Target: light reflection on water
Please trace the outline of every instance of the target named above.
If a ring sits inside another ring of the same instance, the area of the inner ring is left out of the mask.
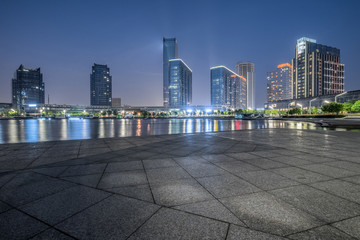
[[[238,130],[273,128],[306,129],[322,129],[312,123],[271,120],[228,120],[206,119],[148,119],[144,120],[136,119],[68,119],[51,120],[30,119],[26,120],[0,120],[0,143],[36,142],[41,141],[66,140],[79,139],[118,137],[154,135],[204,132],[210,132]]]

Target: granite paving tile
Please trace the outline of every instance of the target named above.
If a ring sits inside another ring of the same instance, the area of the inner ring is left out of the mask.
[[[150,183],[164,182],[166,181],[178,179],[182,179],[191,178],[191,177],[183,168],[179,167],[168,167],[170,168],[166,168],[150,169],[146,171]]]
[[[41,222],[17,210],[13,209],[1,214],[0,215],[0,239],[26,239],[33,236],[38,233],[48,228],[48,226]]]
[[[272,169],[271,171],[283,176],[294,180],[305,184],[314,183],[314,182],[330,180],[331,178],[327,176],[313,172],[299,168],[295,167],[286,167],[288,168],[284,168]]]
[[[172,206],[191,203],[196,202],[208,200],[213,200],[214,198],[199,184],[195,180],[191,179],[178,179],[176,180],[172,180],[161,182],[155,184],[151,184],[151,189],[155,199],[155,202],[160,205],[167,206]]]
[[[225,174],[227,175],[212,176],[210,177],[198,178],[198,180],[201,184],[203,186],[217,198],[220,198],[245,194],[261,191],[260,189],[249,183],[239,178],[229,174]]]
[[[71,182],[76,183],[83,185],[85,185],[91,187],[97,187],[98,183],[99,183],[100,179],[102,176],[102,174],[93,174],[89,175],[76,176],[64,177],[60,178]]]
[[[314,164],[312,165],[308,165],[300,166],[300,168],[308,170],[322,174],[328,176],[335,178],[339,178],[352,176],[357,175],[357,173],[352,171],[347,170],[340,168],[330,166],[323,164]]]
[[[63,171],[69,167],[64,166],[62,167],[54,167],[38,168],[32,169],[32,171],[50,176],[56,177],[63,172],[65,172]]]
[[[79,239],[126,239],[139,227],[159,209],[159,206],[134,199],[116,195],[114,195],[69,218],[55,227]]]
[[[243,226],[245,226],[240,220],[223,205],[217,200],[209,200],[211,201],[206,201],[188,204],[175,207],[173,208],[187,212],[192,213],[206,217],[211,218],[218,220]]]
[[[226,154],[226,155],[235,159],[238,160],[252,159],[259,158],[257,157],[259,156],[255,155],[249,153],[243,152],[239,153],[230,153]]]
[[[273,234],[284,236],[293,233],[305,230],[321,225],[322,223],[314,217],[275,197],[265,192],[257,193],[234,197],[221,199],[219,200],[226,206],[241,220],[250,228],[267,232]]]
[[[143,168],[142,162],[138,160],[138,161],[120,162],[115,162],[109,163],[107,167],[106,168],[105,172],[117,172],[135,170],[142,170]]]
[[[33,240],[67,240],[76,239],[74,238],[73,238],[60,232],[53,228],[51,228],[39,234],[32,238],[30,239]]]
[[[77,176],[95,174],[99,173],[103,173],[103,172],[106,166],[107,165],[103,163],[101,164],[91,164],[76,166],[71,166],[66,169],[63,173],[61,173],[60,177]]]
[[[356,176],[344,178],[342,180],[348,181],[356,184],[360,185],[360,175]]]
[[[290,239],[301,240],[305,239],[314,240],[339,240],[337,239],[346,240],[354,240],[354,238],[347,234],[333,227],[326,225],[327,226],[323,226],[309,230],[291,235],[289,237]]]
[[[265,169],[272,169],[277,168],[288,167],[289,165],[279,162],[278,162],[263,158],[257,158],[255,159],[250,159],[240,160],[242,161],[252,165],[254,165],[260,168]]]
[[[181,157],[173,158],[175,162],[182,166],[186,165],[190,165],[200,163],[207,163],[209,162],[200,156],[190,156],[188,157]]]
[[[211,154],[207,155],[201,155],[202,158],[210,162],[216,163],[218,162],[223,162],[232,161],[236,160],[232,157],[228,156],[224,154]]]
[[[164,158],[166,159],[159,159],[147,160],[143,160],[144,165],[145,169],[161,168],[174,167],[178,166],[178,165],[173,159],[169,158]]]
[[[324,163],[326,165],[335,167],[344,169],[355,172],[360,174],[360,164],[351,162],[343,161],[336,161],[332,162]]]
[[[257,239],[262,240],[260,239],[273,240],[285,240],[285,238],[275,235],[254,230],[231,224],[230,227],[226,240],[253,240]]]
[[[262,169],[260,168],[255,166],[244,162],[242,161],[231,161],[227,162],[221,162],[213,163],[216,165],[236,175],[238,175],[243,172],[253,171],[257,171]]]
[[[226,235],[228,224],[210,219],[170,209],[164,208],[161,209],[133,234],[129,239],[133,240],[138,239],[159,239],[157,240],[166,239],[224,239]]]
[[[330,181],[322,182],[311,184],[313,187],[333,194],[338,196],[360,204],[360,187],[359,185],[344,181],[338,180],[334,180]]]
[[[336,159],[327,157],[317,156],[319,155],[308,154],[305,154],[301,155],[297,155],[293,157],[298,158],[313,162],[314,163],[321,163],[333,161],[336,161]]]
[[[202,163],[195,163],[197,164],[188,165],[184,165],[183,168],[192,176],[196,178],[200,177],[213,176],[220,175],[228,173],[227,172],[220,168],[212,164]]]
[[[0,199],[5,202],[11,205],[18,206],[25,204],[44,197],[51,194],[55,193],[74,186],[74,184],[60,180],[34,173],[23,173],[18,175],[8,183],[0,189]]]
[[[299,183],[272,172],[264,170],[260,171],[245,172],[241,173],[241,177],[252,184],[259,188],[263,190],[269,190],[282,188],[297,185],[299,185]]]
[[[0,201],[0,213],[2,213],[12,208],[11,207],[11,206],[8,205]]]
[[[356,238],[359,239],[360,239],[360,216],[359,216],[339,222],[333,224],[333,226]]]
[[[101,179],[99,184],[98,187],[101,188],[110,188],[126,186],[131,185],[138,185],[147,184],[148,182],[144,170],[138,170],[136,171],[130,171],[111,173],[105,173]]]
[[[302,186],[297,186],[291,187],[284,189],[280,189],[271,191],[271,193],[294,206],[315,216],[319,219],[329,223],[342,220],[348,218],[359,215],[360,213],[360,206],[357,204],[313,188],[308,186],[300,185]]]
[[[30,215],[42,220],[50,225],[54,225],[61,221],[82,210],[111,195],[103,191],[83,186],[77,186],[60,192],[41,199],[22,206],[19,208]]]
[[[115,193],[117,193],[123,195],[141,200],[147,201],[149,202],[153,202],[153,199],[151,191],[149,187],[149,185],[145,184],[143,185],[127,186],[123,187],[119,187],[108,189],[105,190]]]
[[[310,161],[305,159],[298,158],[295,156],[281,156],[277,157],[269,158],[271,160],[283,163],[289,165],[294,166],[298,166],[312,164],[314,163]]]

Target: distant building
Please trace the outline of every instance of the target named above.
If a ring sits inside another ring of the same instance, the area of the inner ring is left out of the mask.
[[[112,107],[118,108],[121,107],[121,98],[112,98]]]
[[[237,74],[246,78],[247,88],[247,108],[250,109],[254,109],[256,108],[255,103],[255,81],[254,68],[254,64],[250,62],[238,62],[236,65],[236,72]]]
[[[112,106],[112,77],[110,74],[110,69],[105,65],[95,64],[95,62],[93,67],[92,65],[92,72],[90,75],[90,102],[91,106]]]
[[[270,102],[274,102],[288,99],[292,99],[292,65],[289,63],[285,63],[278,65],[276,70],[268,72],[267,73],[267,101]]]
[[[43,76],[41,72],[40,73],[40,68],[34,69],[28,69],[23,67],[23,65],[21,65],[16,71],[12,80],[12,102],[13,106],[19,110],[24,109],[26,106],[31,105],[35,106],[36,105],[45,103],[45,88],[43,80]]]
[[[176,38],[163,38],[163,105],[166,107],[170,106],[169,105],[169,60],[172,59],[177,59],[178,57],[178,51],[177,42]]]
[[[169,62],[169,107],[185,106],[189,106],[192,102],[192,71],[186,64],[183,60],[179,59],[170,59]]]
[[[303,37],[297,40],[297,43],[295,51],[295,57],[292,62],[293,68],[293,98],[296,99],[321,96],[325,95],[338,94],[344,92],[344,64],[340,64],[340,51],[339,49],[319,44],[313,39]]]
[[[210,68],[211,92],[211,106],[230,108],[237,109],[246,109],[247,105],[247,95],[246,78],[237,74],[224,66],[218,66]]]

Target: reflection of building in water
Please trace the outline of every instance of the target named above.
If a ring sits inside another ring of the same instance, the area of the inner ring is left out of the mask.
[[[137,122],[136,136],[141,136],[142,131],[141,130],[141,123],[142,125],[141,121],[142,122],[139,118],[137,121]]]

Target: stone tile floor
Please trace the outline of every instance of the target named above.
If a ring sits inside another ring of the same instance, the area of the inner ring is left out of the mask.
[[[266,129],[244,131],[104,139],[13,144],[0,145],[0,239],[6,239],[298,239],[360,239],[360,134],[355,132],[315,131],[305,130]]]

